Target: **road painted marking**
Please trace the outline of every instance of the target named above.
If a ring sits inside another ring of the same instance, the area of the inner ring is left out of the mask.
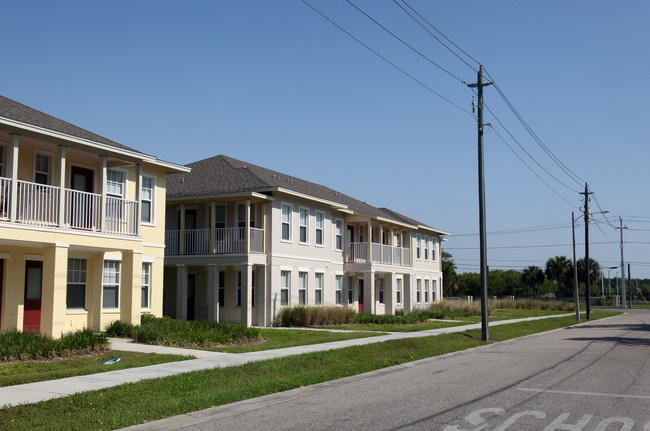
[[[650,396],[638,395],[615,394],[607,393],[580,392],[569,391],[553,390],[527,388],[515,388],[518,390],[530,392],[549,393],[575,395],[597,396],[602,397],[624,398],[641,399],[650,399]]]

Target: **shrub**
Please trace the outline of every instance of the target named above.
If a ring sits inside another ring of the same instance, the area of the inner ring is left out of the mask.
[[[106,335],[109,337],[134,338],[135,332],[136,327],[129,323],[123,322],[119,320],[115,320],[108,324],[105,330]]]
[[[346,324],[351,322],[356,313],[351,307],[339,306],[299,306],[295,307],[285,307],[281,309],[273,323],[274,326],[291,327],[299,327]]]
[[[47,335],[28,332],[22,332],[14,329],[8,331],[0,332],[0,360],[4,361],[11,360],[39,359],[68,356],[76,354],[87,353],[105,349],[107,345],[107,339],[105,335],[96,333],[89,329],[84,329],[69,333],[64,334],[57,340]]]

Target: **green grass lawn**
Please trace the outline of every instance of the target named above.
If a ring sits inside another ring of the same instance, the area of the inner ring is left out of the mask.
[[[86,375],[135,367],[139,367],[195,358],[190,356],[146,354],[146,353],[118,351],[109,351],[101,354],[81,358],[61,359],[42,361],[33,361],[14,363],[5,363],[0,365],[0,387],[8,386],[75,376]],[[103,365],[107,361],[118,357],[122,359],[118,362],[110,365]]]
[[[471,330],[466,332],[413,339],[396,340],[368,345],[300,355],[246,364],[241,366],[198,371],[165,378],[149,380],[22,406],[0,409],[0,429],[21,430],[25,429],[70,430],[82,430],[113,429],[238,401],[375,370],[416,360],[484,345],[480,330]],[[576,324],[573,317],[562,317],[490,327],[491,340],[502,340]],[[592,320],[617,314],[594,310]]]
[[[209,348],[208,350],[231,353],[241,353],[274,349],[338,341],[382,335],[382,333],[372,332],[357,332],[343,333],[295,329],[259,329],[261,336],[265,341],[255,344],[214,348]]]

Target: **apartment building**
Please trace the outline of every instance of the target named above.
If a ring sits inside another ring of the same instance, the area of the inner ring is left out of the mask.
[[[138,324],[143,311],[161,316],[162,310],[166,175],[172,173],[189,173],[188,168],[161,160],[102,137],[0,95],[0,328],[39,332],[58,337],[63,333],[87,327],[99,330],[116,319]]]
[[[425,307],[442,299],[442,271],[440,255],[440,241],[447,233],[385,208],[377,208],[327,187],[221,155],[186,165],[191,173],[175,173],[167,175],[167,206],[165,241],[164,314],[181,319],[203,319],[240,322],[247,325],[270,326],[281,307],[301,305],[349,305],[362,313],[395,314],[399,309],[407,313],[417,308]]]

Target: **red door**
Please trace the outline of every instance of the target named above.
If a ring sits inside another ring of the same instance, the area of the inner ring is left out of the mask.
[[[26,261],[25,290],[24,313],[23,332],[40,332],[41,310],[42,278],[43,265],[41,261]]]
[[[358,308],[358,312],[362,315],[364,308],[364,281],[362,280],[358,280],[358,304],[359,304]]]

